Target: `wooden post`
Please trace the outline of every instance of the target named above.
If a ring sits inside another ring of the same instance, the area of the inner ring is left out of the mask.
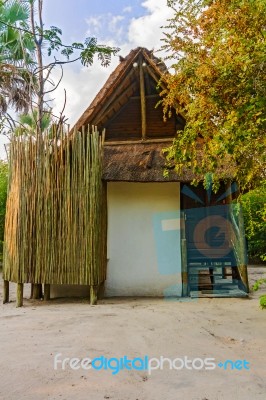
[[[242,213],[240,211],[238,218],[239,225],[238,227],[239,253],[240,265],[236,266],[236,268],[232,270],[233,279],[236,278],[241,280],[242,284],[242,286],[244,285],[246,292],[249,293],[249,286],[248,275],[247,266],[245,262],[246,256],[245,232],[244,227],[244,221]],[[227,199],[227,203],[231,204],[233,199],[231,189],[231,183],[230,181],[226,189],[230,190],[230,193]]]
[[[145,88],[145,84],[143,66],[143,61],[144,60],[140,59],[140,69],[139,67],[140,75],[140,89],[141,107],[141,111],[142,129],[142,139],[145,139],[146,137],[146,107]]]
[[[44,301],[49,301],[50,299],[50,284],[44,284]]]
[[[99,298],[97,299],[102,299],[104,298],[105,286],[105,282],[102,282],[99,287],[97,297]]]
[[[96,285],[91,285],[90,288],[90,304],[92,305],[96,305],[97,303],[97,298],[98,286]]]
[[[246,250],[245,235],[244,237],[245,232],[244,225],[244,221],[242,213],[240,211],[239,218],[239,227],[240,239],[239,237],[240,243],[240,247],[242,254],[242,259],[243,263],[239,266],[238,265],[238,269],[247,293],[249,293],[250,292],[249,287],[248,274],[246,262],[245,263],[246,257]]]
[[[3,300],[3,304],[5,304],[9,302],[9,281],[5,280],[4,280],[4,289]]]
[[[187,297],[189,293],[188,275],[187,264],[187,248],[186,239],[181,239],[181,248],[182,266],[182,295],[183,297]]]
[[[30,299],[34,299],[33,298],[34,284],[31,283],[31,290]]]
[[[33,287],[33,292],[32,299],[41,299],[42,297],[42,284],[34,284]]]
[[[228,206],[229,210],[229,215],[231,214],[231,210],[230,209],[232,201],[232,194],[231,187],[232,183],[233,182],[229,181],[226,186],[226,191],[230,192],[229,193],[225,201]],[[240,279],[240,277],[237,265],[232,267],[231,268],[233,282],[235,279],[238,280]],[[222,276],[224,279],[225,273],[225,268],[222,268]]]
[[[23,283],[17,283],[17,300],[16,307],[22,307],[23,305]]]

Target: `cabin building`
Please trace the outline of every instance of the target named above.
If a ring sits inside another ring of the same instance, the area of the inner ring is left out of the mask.
[[[105,130],[103,179],[107,187],[108,221],[107,257],[107,278],[105,284],[105,296],[180,296],[184,295],[205,296],[233,296],[245,295],[247,290],[246,275],[239,272],[234,251],[227,238],[232,225],[228,223],[229,214],[228,204],[232,199],[235,185],[230,186],[222,184],[219,192],[215,194],[205,190],[201,184],[197,187],[191,186],[193,175],[187,168],[181,176],[170,170],[167,178],[163,175],[167,164],[162,150],[171,144],[177,132],[185,127],[185,118],[173,109],[171,117],[164,120],[162,107],[160,103],[160,91],[166,87],[163,76],[167,67],[149,51],[143,48],[137,48],[122,60],[90,105],[77,122],[76,129],[80,129],[85,125],[96,125],[100,131]],[[222,233],[213,241],[216,223]]]
[[[164,76],[167,71],[165,65],[149,51],[138,47],[122,60],[95,98],[77,122],[75,127],[67,136],[63,130],[52,138],[46,134],[38,143],[30,136],[25,142],[16,137],[11,141],[10,162],[11,169],[6,217],[3,275],[4,283],[4,303],[9,302],[9,282],[17,282],[17,306],[23,305],[23,283],[32,283],[32,298],[40,298],[44,287],[44,298],[72,295],[90,295],[90,304],[95,304],[99,296],[163,296],[178,299],[182,297],[234,297],[247,296],[248,289],[247,266],[245,255],[245,242],[242,216],[232,202],[237,191],[236,185],[230,181],[230,172],[226,183],[221,182],[219,193],[213,193],[211,185],[206,191],[201,183],[197,187],[190,185],[195,177],[188,167],[179,175],[166,161],[163,150],[171,145],[177,131],[185,128],[185,117],[173,109],[170,117],[163,119],[160,91],[167,88]]]

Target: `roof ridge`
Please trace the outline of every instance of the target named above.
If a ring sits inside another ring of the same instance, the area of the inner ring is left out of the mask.
[[[102,87],[89,105],[75,124],[70,133],[76,128],[78,130],[84,125],[88,124],[92,118],[95,111],[98,107],[102,106],[103,101],[106,101],[112,93],[112,88],[116,88],[123,79],[127,72],[129,67],[136,57],[141,53],[143,54],[145,58],[150,64],[153,69],[161,76],[166,72],[167,72],[167,68],[163,61],[153,55],[153,50],[148,50],[147,48],[139,46],[131,50],[128,55],[124,58],[120,57],[120,62],[110,75]]]

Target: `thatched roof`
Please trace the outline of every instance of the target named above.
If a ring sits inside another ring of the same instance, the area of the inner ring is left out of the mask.
[[[86,110],[75,124],[75,129],[80,130],[83,126],[90,125],[98,126],[99,130],[106,128],[106,134],[104,150],[104,162],[103,179],[107,181],[152,182],[165,182],[169,181],[190,182],[197,177],[188,169],[183,169],[182,175],[178,175],[174,169],[168,169],[169,173],[168,178],[163,177],[166,167],[166,160],[162,150],[170,146],[177,130],[183,129],[182,125],[185,121],[184,117],[174,111],[175,119],[168,127],[163,125],[161,115],[154,116],[151,111],[155,109],[156,100],[159,96],[157,85],[163,88],[167,88],[165,76],[168,72],[164,63],[153,55],[153,52],[144,48],[138,47],[130,52],[127,57],[121,59],[119,64]],[[141,101],[137,102],[141,98],[139,65],[144,70],[145,82],[151,93],[145,93],[147,125],[147,136],[143,135],[141,122],[142,116]],[[229,162],[223,164],[221,168],[221,177],[226,178],[232,176],[232,167]],[[133,122],[141,117],[141,121],[137,125]],[[123,113],[123,117],[118,116]]]
[[[173,170],[169,170],[169,175],[166,179],[164,176],[164,171],[166,168],[166,161],[162,151],[165,148],[171,145],[171,141],[167,143],[154,143],[111,145],[106,146],[104,150],[104,166],[103,179],[107,181],[147,182],[170,182],[176,181],[189,182],[193,180],[193,174],[188,170],[183,172],[183,175],[177,175]]]
[[[149,77],[155,86],[160,82],[160,87],[165,89],[166,85],[164,78],[164,74],[168,73],[165,64],[159,59],[154,56],[152,51],[139,47],[130,52],[127,57],[121,59],[121,61],[92,102],[76,123],[75,128],[79,131],[83,126],[90,125],[96,125],[100,130],[107,126],[107,135],[110,121],[116,116],[119,109],[121,109],[133,99],[136,99],[136,93],[139,89],[139,77],[133,63],[142,62],[145,67],[146,78]],[[178,176],[173,170],[169,170],[169,178],[164,178],[164,172],[166,165],[166,161],[161,149],[171,145],[175,130],[172,133],[172,138],[167,135],[166,130],[162,129],[162,134],[161,139],[156,137],[145,140],[141,137],[141,131],[139,138],[134,138],[133,141],[128,138],[125,142],[119,137],[115,144],[107,138],[106,144],[104,148],[104,163],[103,180],[110,181],[151,182],[183,181],[187,182],[193,179],[192,174],[187,171],[182,176]],[[124,123],[124,133],[127,129],[129,123],[127,118]],[[163,119],[163,115],[159,118]]]

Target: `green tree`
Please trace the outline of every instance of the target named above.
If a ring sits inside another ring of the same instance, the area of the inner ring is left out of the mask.
[[[92,64],[96,55],[100,63],[105,66],[109,64],[112,56],[118,52],[118,48],[98,44],[96,38],[87,38],[84,43],[76,42],[69,45],[64,44],[61,39],[62,31],[57,27],[53,26],[48,29],[45,28],[43,20],[43,10],[44,0],[14,0],[0,1],[0,49],[2,53],[2,58],[0,58],[0,65],[9,63],[16,68],[20,68],[28,73],[28,79],[26,81],[30,90],[30,100],[29,104],[32,117],[35,109],[37,111],[36,122],[36,135],[40,140],[42,136],[42,128],[47,108],[49,108],[46,103],[49,98],[49,94],[56,89],[61,80],[56,84],[51,83],[51,77],[53,70],[57,67],[61,68],[63,77],[63,71],[62,67],[64,64],[76,61],[80,61],[83,65],[88,66]],[[52,55],[52,61],[45,63],[45,60]],[[64,123],[62,114],[59,118],[59,123]],[[15,83],[11,75],[9,83]],[[3,98],[7,98],[7,89],[4,94]],[[2,107],[2,111],[6,111],[6,107]],[[11,100],[10,104],[15,104]]]
[[[38,113],[36,108],[34,109],[33,109],[31,114],[28,113],[19,115],[19,126],[14,130],[14,134],[18,136],[36,135],[37,123],[37,119]],[[47,131],[50,127],[52,123],[52,119],[51,112],[44,109],[43,114],[42,120],[41,129],[42,132]]]
[[[168,4],[175,12],[166,30],[164,49],[168,51],[169,58],[173,60],[173,74],[166,76],[168,87],[163,101],[165,113],[169,113],[170,107],[174,107],[186,117],[187,124],[183,131],[179,131],[173,145],[168,152],[168,158],[174,161],[178,172],[185,166],[190,167],[198,176],[198,180],[208,173],[213,174],[214,181],[218,184],[218,180],[229,176],[238,183],[242,190],[259,185],[266,175],[266,42],[266,0],[169,0]]]
[[[255,259],[259,260],[266,261],[266,182],[265,184],[257,188],[242,196],[241,201],[245,223],[245,228],[246,236],[248,240],[248,251],[250,259]]]
[[[29,17],[29,5],[24,2],[12,1],[0,1],[0,116],[5,115],[10,105],[17,111],[27,111],[31,100],[32,91],[33,87],[30,66],[33,65],[33,58],[34,44],[32,39],[28,32],[23,32]]]

